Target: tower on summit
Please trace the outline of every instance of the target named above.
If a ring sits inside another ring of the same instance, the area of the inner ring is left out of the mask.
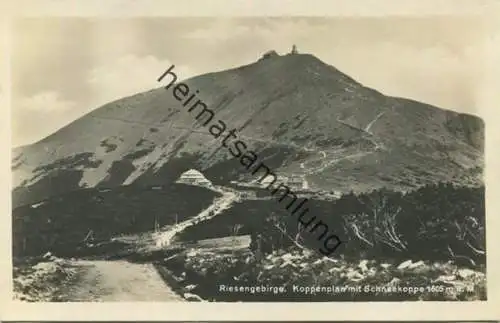
[[[291,54],[298,54],[297,48],[295,44],[292,46]]]

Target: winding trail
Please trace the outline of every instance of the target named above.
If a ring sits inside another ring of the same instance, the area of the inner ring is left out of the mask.
[[[161,233],[155,237],[157,248],[163,248],[168,246],[173,241],[174,236],[191,226],[211,219],[215,217],[225,210],[231,207],[232,204],[240,198],[238,193],[234,190],[221,186],[213,186],[211,189],[222,194],[222,196],[215,199],[213,203],[194,217],[179,223],[168,230]]]
[[[60,299],[64,301],[89,301],[93,302],[106,301],[187,301],[175,293],[169,285],[165,282],[152,263],[132,263],[125,260],[75,260],[71,262],[72,266],[77,267],[75,278],[68,282],[61,292]],[[225,187],[214,186],[209,189],[219,192],[222,196],[214,199],[213,203],[196,216],[154,235],[149,243],[154,245],[149,247],[158,250],[169,246],[176,234],[191,226],[213,218],[229,207],[240,198],[236,191]]]

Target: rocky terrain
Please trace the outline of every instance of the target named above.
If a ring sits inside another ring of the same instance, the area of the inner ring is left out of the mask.
[[[341,259],[318,258],[313,252],[293,248],[274,252],[258,262],[249,251],[223,252],[191,248],[173,258],[163,261],[162,265],[172,270],[181,284],[192,293],[199,295],[204,299],[212,301],[360,301],[442,300],[451,301],[482,300],[486,299],[486,276],[484,270],[474,270],[456,265],[451,262],[435,262],[410,259],[402,262],[370,260],[349,261]],[[253,291],[238,292],[221,290],[221,286],[243,286],[254,287]],[[282,291],[272,290],[264,292],[255,290],[257,286],[281,287]]]

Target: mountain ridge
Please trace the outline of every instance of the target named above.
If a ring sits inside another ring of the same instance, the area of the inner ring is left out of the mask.
[[[237,128],[240,134],[278,174],[297,182],[301,179],[315,190],[362,191],[387,186],[400,189],[407,189],[438,181],[447,181],[462,185],[476,185],[482,182],[484,139],[484,122],[478,117],[442,109],[412,100],[388,96],[367,87],[310,54],[290,54],[282,56],[265,58],[250,64],[223,71],[205,74],[180,81],[199,91],[199,97],[231,128]],[[162,87],[110,102],[92,111],[34,144],[14,149],[13,169],[14,177],[14,205],[21,205],[59,194],[66,190],[87,187],[113,187],[132,184],[151,185],[171,182],[189,168],[199,169],[213,181],[222,183],[234,180],[251,181],[245,169],[220,148],[220,143],[198,125],[190,114]]]

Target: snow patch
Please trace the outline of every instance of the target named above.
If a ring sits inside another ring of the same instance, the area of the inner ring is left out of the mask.
[[[150,153],[140,158],[134,160],[132,163],[134,165],[135,169],[124,182],[123,185],[127,185],[131,184],[142,175],[151,167],[154,162],[158,161],[164,151],[163,147],[155,147]]]
[[[96,168],[87,168],[79,167],[74,169],[83,171],[82,177],[79,182],[79,187],[94,187],[102,181],[106,179],[107,176],[109,176],[109,171],[112,164],[115,160],[111,158],[109,158],[101,161],[103,162]]]
[[[34,204],[31,205],[31,208],[37,208],[42,205],[46,203],[47,202],[44,201]]]

